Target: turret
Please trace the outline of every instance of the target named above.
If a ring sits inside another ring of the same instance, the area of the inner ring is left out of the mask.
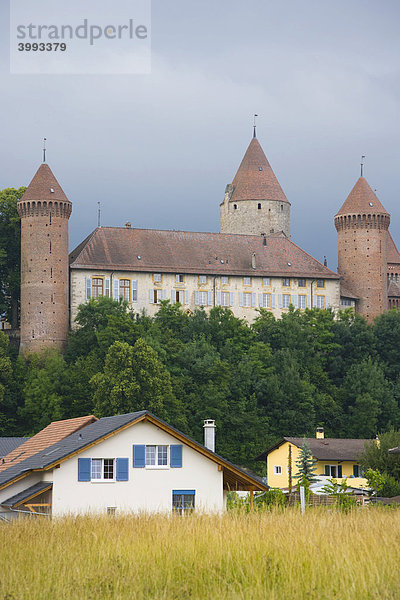
[[[387,291],[387,239],[390,216],[382,205],[364,177],[360,177],[341,208],[335,217],[335,224],[338,234],[338,272],[343,278],[343,285],[359,297],[358,311],[370,321],[376,316],[387,310],[388,306]]]
[[[225,197],[220,206],[221,210],[221,233],[227,233],[257,235],[281,232],[290,238],[290,205],[254,133],[254,134],[232,183],[226,186]]]
[[[21,340],[20,353],[38,352],[47,347],[53,347],[62,350],[67,340],[69,321],[68,222],[71,212],[72,206],[48,165],[43,163],[39,168],[17,206],[21,222]]]

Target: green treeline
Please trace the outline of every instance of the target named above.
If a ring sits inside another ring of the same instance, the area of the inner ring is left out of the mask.
[[[177,305],[163,303],[155,317],[130,313],[124,303],[102,298],[81,305],[77,319],[80,327],[71,333],[65,355],[50,351],[23,359],[9,344],[5,334],[0,334],[0,436],[33,434],[54,420],[94,413],[98,417],[147,409],[201,442],[203,418],[214,418],[217,426],[216,451],[236,463],[260,470],[262,463],[254,463],[253,458],[283,435],[313,437],[317,425],[324,425],[327,437],[375,437],[376,432],[400,427],[400,311],[390,311],[378,317],[372,325],[350,311],[343,312],[335,319],[331,311],[316,309],[301,311],[292,309],[279,320],[263,309],[252,326],[232,315],[229,310],[216,307],[208,314],[202,308],[189,316]]]

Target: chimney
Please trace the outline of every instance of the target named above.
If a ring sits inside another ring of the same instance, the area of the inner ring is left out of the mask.
[[[215,452],[215,421],[210,419],[206,419],[203,426],[204,432],[204,446],[213,452]]]
[[[125,227],[127,228],[131,228],[131,221],[130,223],[129,221],[125,223]]]
[[[316,439],[324,439],[324,428],[322,427],[317,427],[316,432]]]
[[[256,255],[254,252],[252,255],[252,269],[256,270]]]

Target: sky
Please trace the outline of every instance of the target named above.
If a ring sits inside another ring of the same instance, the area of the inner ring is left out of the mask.
[[[337,268],[337,234],[332,220],[360,175],[360,156],[365,155],[365,176],[391,217],[391,233],[400,246],[400,126],[399,111],[400,3],[396,0],[316,0],[201,0],[153,0],[151,25],[152,65],[150,74],[112,75],[10,75],[9,56],[9,8],[7,0],[0,2],[0,189],[27,185],[41,162],[42,137],[47,137],[47,160],[73,206],[69,232],[71,250],[97,226],[97,202],[101,203],[101,225],[122,226],[129,220],[133,227],[210,231],[219,231],[219,205],[251,139],[253,114],[258,113],[257,136],[291,205],[292,240],[321,261],[326,254],[329,268]]]

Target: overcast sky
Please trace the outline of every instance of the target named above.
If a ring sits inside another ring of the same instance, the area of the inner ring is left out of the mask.
[[[219,205],[223,198],[226,184],[231,182],[251,138],[253,112],[258,113],[258,138],[292,207],[292,239],[320,261],[327,254],[330,268],[337,269],[337,236],[332,219],[359,176],[361,154],[366,155],[365,176],[392,218],[391,232],[400,246],[400,124],[399,113],[400,3],[396,0],[274,0],[152,0],[152,72],[148,75],[105,76],[83,75],[9,75],[9,2],[0,0],[0,136],[0,188],[27,185],[40,164],[42,137],[48,140],[48,162],[74,207],[69,226],[71,250],[97,225],[97,202],[101,201],[103,225],[122,226],[128,219],[134,227],[219,231]]]

